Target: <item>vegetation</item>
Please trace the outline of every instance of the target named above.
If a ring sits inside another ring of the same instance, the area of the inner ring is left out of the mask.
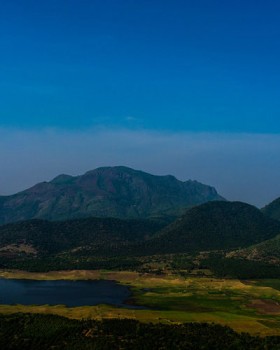
[[[237,202],[213,201],[190,209],[180,218],[172,223],[172,216],[146,220],[142,219],[124,220],[113,218],[92,218],[61,221],[31,220],[0,226],[0,277],[17,278],[33,278],[110,279],[128,285],[134,294],[128,303],[146,307],[144,309],[120,308],[104,305],[69,308],[63,305],[49,306],[0,305],[0,346],[6,343],[9,336],[11,349],[19,347],[29,349],[35,348],[112,349],[135,349],[139,348],[172,349],[176,343],[176,349],[212,349],[228,347],[232,349],[280,349],[279,338],[256,338],[239,332],[247,331],[253,335],[269,336],[280,335],[280,295],[279,278],[280,274],[279,243],[280,223],[266,216],[256,208],[246,204]],[[72,178],[62,177],[53,181],[59,184],[72,181]],[[192,322],[213,323],[221,325],[192,324]],[[12,272],[7,269],[26,270],[30,272]],[[150,339],[143,345],[143,334]],[[72,320],[66,320],[57,316],[66,316]],[[15,315],[19,312],[32,315]],[[232,330],[219,326],[230,326]]]
[[[0,348],[5,349],[62,349],[92,349],[96,350],[131,349],[162,349],[191,349],[195,350],[202,349],[247,349],[279,349],[279,337],[269,337],[265,338],[253,337],[248,334],[239,334],[226,327],[202,323],[198,324],[193,323],[178,325],[152,324],[146,324],[133,320],[105,320],[101,321],[87,320],[76,321],[53,315],[24,314],[18,314],[10,316],[0,316]]]
[[[280,198],[278,198],[276,199],[264,207],[262,210],[265,215],[271,218],[278,220],[280,220]]]
[[[45,271],[71,269],[117,269],[121,270],[156,271],[149,268],[148,260],[152,266],[156,261],[165,260],[165,268],[180,270],[192,270],[200,267],[204,264],[217,274],[236,277],[235,270],[240,278],[246,278],[255,277],[256,270],[249,262],[239,268],[240,260],[225,260],[221,266],[216,267],[215,259],[207,260],[201,264],[193,263],[203,259],[198,258],[201,251],[221,251],[224,259],[227,251],[252,245],[276,236],[280,231],[280,223],[264,216],[258,209],[244,203],[216,201],[207,203],[190,209],[179,219],[168,225],[169,220],[124,220],[112,218],[92,218],[53,222],[41,220],[31,220],[0,226],[0,267],[37,271]],[[256,277],[261,277],[265,274],[260,272],[269,269],[269,277],[275,277],[279,270],[277,267],[271,268],[264,262]],[[228,270],[221,272],[221,268],[228,266]],[[272,252],[268,249],[268,256]],[[273,244],[274,250],[277,245]]]
[[[218,201],[214,202],[209,202],[193,208],[189,210],[179,219],[165,228],[157,237],[143,243],[143,245],[149,252],[158,253],[170,253],[198,251],[205,251],[221,249],[222,250],[248,246],[276,236],[280,231],[280,226],[279,222],[266,217],[256,208],[250,205],[239,202],[231,202]]]
[[[124,285],[129,286],[133,294],[132,298],[128,301],[129,305],[145,306],[145,308],[119,308],[107,305],[68,307],[61,305],[54,306],[42,305],[0,305],[0,314],[30,313],[54,314],[75,319],[134,319],[143,322],[174,324],[189,322],[206,322],[229,326],[236,331],[241,332],[246,331],[253,335],[259,335],[263,336],[274,335],[280,336],[280,301],[279,280],[246,281],[242,282],[238,280],[228,279],[219,279],[211,277],[184,277],[176,275],[157,275],[120,271],[62,271],[46,273],[31,273],[2,271],[0,276],[12,278],[51,279],[98,279],[115,280]]]
[[[202,264],[213,272],[215,276],[223,278],[253,279],[270,278],[279,278],[280,274],[280,265],[277,265],[260,261],[251,261],[246,259],[236,258],[227,258],[222,255],[213,254],[208,258],[202,261]]]
[[[253,261],[260,261],[264,263],[275,265],[280,265],[280,234],[278,236],[260,243],[256,245],[253,245],[247,248],[235,251],[228,254],[229,257],[240,258]]]
[[[163,227],[165,223],[160,222],[153,220],[125,220],[110,218],[88,218],[74,220],[53,222],[41,220],[34,220],[26,221],[0,226],[0,255],[9,257],[9,251],[11,256],[20,255],[15,253],[29,253],[24,250],[22,251],[13,249],[16,244],[19,248],[23,243],[25,248],[28,246],[34,248],[30,255],[35,255],[40,257],[47,256],[64,251],[71,250],[75,248],[79,250],[82,246],[86,250],[91,250],[91,252],[105,251],[109,251],[119,245],[121,246],[130,242],[135,242],[147,239]]]

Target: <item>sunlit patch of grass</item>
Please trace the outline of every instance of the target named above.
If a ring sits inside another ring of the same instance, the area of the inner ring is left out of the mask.
[[[21,279],[44,280],[85,280],[92,279],[92,280],[101,278],[101,271],[97,270],[79,270],[61,271],[39,272],[41,273],[36,272],[32,272],[16,270],[0,270],[0,277],[4,278],[13,279]]]
[[[256,286],[263,286],[270,287],[272,288],[280,291],[280,279],[264,279],[262,280],[257,280],[255,283]]]
[[[217,323],[223,325],[227,325],[239,332],[244,331],[250,332],[251,334],[270,335],[280,335],[279,328],[274,323],[275,327],[268,326],[267,320],[231,314],[223,312],[203,313],[205,312],[188,312],[180,311],[138,310],[114,308],[106,305],[80,307],[68,308],[62,305],[54,306],[50,306],[46,305],[42,306],[32,306],[16,305],[12,306],[4,305],[0,305],[0,312],[4,314],[19,313],[17,312],[28,313],[54,314],[75,319],[92,319],[115,318],[124,319],[122,318],[136,319],[143,322],[151,322],[156,323],[160,322],[165,323],[202,322]],[[280,322],[280,321],[269,321],[271,322]]]

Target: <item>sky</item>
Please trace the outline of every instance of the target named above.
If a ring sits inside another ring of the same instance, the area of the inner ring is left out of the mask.
[[[172,174],[183,180],[191,178],[215,186],[220,193],[230,200],[240,200],[261,206],[280,195],[280,183],[278,179],[280,164],[278,158],[280,147],[280,24],[279,19],[280,3],[274,0],[261,1],[183,0],[79,0],[12,0],[8,1],[0,0],[0,194],[5,195],[22,190],[40,181],[49,180],[61,172],[76,175],[99,166],[110,165],[126,165],[161,175]]]

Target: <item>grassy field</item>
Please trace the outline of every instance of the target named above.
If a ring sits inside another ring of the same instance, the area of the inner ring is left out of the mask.
[[[0,305],[0,313],[30,312],[35,313],[51,313],[76,319],[87,318],[99,319],[104,318],[131,318],[146,322],[162,322],[166,323],[181,322],[212,322],[229,326],[239,332],[245,331],[252,334],[267,335],[280,335],[280,280],[242,281],[237,280],[200,277],[185,278],[174,275],[157,276],[150,274],[141,274],[134,272],[118,271],[63,271],[44,273],[34,273],[19,271],[0,271],[0,277],[11,278],[46,280],[55,280],[66,279],[71,280],[102,279],[115,280],[130,287],[133,293],[133,302],[138,305],[143,305],[150,309],[133,309],[117,308],[105,305],[77,307],[69,308],[62,305],[54,306],[48,306]]]

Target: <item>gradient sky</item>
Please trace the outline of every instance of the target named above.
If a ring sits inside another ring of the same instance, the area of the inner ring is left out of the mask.
[[[62,135],[69,131],[75,140],[75,132],[94,133],[101,128],[106,131],[100,143],[108,142],[108,131],[127,130],[127,134],[137,131],[140,136],[145,131],[174,137],[181,140],[182,135],[212,134],[211,140],[221,138],[224,149],[232,149],[232,139],[244,140],[243,134],[249,135],[252,141],[250,155],[259,166],[254,170],[262,172],[264,163],[273,158],[268,151],[264,154],[259,152],[264,138],[272,137],[268,144],[273,146],[272,154],[279,150],[274,136],[280,133],[280,20],[280,2],[273,0],[262,1],[184,0],[50,0],[46,1],[30,0],[0,1],[0,132],[11,137],[20,150],[22,138],[15,139],[14,135],[22,131],[43,133],[51,128]],[[37,170],[35,157],[30,165],[29,181],[11,182],[10,178],[15,176],[15,164],[19,163],[19,152],[9,152],[9,162],[2,153],[1,164],[0,193],[9,193],[31,184],[32,180],[44,180],[44,176]],[[204,176],[212,171],[205,153],[201,153],[201,173],[186,171],[192,167],[186,152],[187,168],[178,175],[186,179],[193,175],[213,184],[222,183],[223,191],[231,198],[235,198],[238,184],[230,185],[230,174],[226,175],[226,163],[222,163],[216,178]],[[242,199],[259,204],[280,194],[280,186],[275,179],[280,169],[280,164],[275,160],[269,164],[270,174],[266,173],[264,180],[270,182],[270,187],[264,188],[257,199],[240,182],[240,191]],[[102,162],[102,152],[98,156],[98,162],[89,151],[82,154],[92,158],[87,165],[90,169],[118,159],[127,165],[133,165],[134,157],[130,149],[134,142],[128,135],[129,143],[120,152]],[[243,169],[246,183],[257,186],[249,177],[252,170],[242,157],[242,147],[237,146],[241,157],[233,156],[237,172]],[[166,165],[165,169],[146,166],[144,153],[138,167],[161,172],[174,173],[173,159],[165,157]],[[45,180],[57,172],[71,171],[67,165],[65,170],[45,164]],[[14,149],[8,138],[0,142],[2,150]],[[71,173],[82,171],[85,164],[79,166],[79,155],[76,166]],[[151,145],[151,152],[157,154],[157,145]],[[195,146],[201,137],[193,136]],[[65,150],[71,148],[70,138]],[[214,156],[219,158],[219,146]],[[30,148],[39,146],[34,142]],[[229,143],[224,142],[228,135]],[[55,158],[57,153],[49,154]]]

